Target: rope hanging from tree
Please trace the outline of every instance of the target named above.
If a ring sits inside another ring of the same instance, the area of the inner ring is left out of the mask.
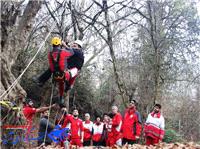
[[[54,22],[54,24],[45,38],[45,39],[41,44],[36,53],[33,57],[29,63],[23,71],[18,77],[11,85],[5,92],[4,90],[4,93],[0,96],[0,100],[3,100],[3,97],[6,97],[12,90],[16,85],[17,83],[21,78],[32,63],[35,59],[36,57],[43,47],[46,41],[55,27],[56,24]]]

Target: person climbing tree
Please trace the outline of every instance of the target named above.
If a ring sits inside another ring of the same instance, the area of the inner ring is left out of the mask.
[[[48,57],[49,65],[51,72],[52,74],[53,72],[53,80],[59,83],[59,91],[61,101],[63,99],[64,89],[64,85],[65,77],[68,76],[67,65],[67,59],[74,54],[72,50],[65,50],[61,48],[61,39],[58,37],[54,37],[51,42],[53,49],[53,50],[48,53]]]
[[[72,50],[74,54],[69,58],[67,62],[68,62],[68,70],[65,74],[65,78],[66,82],[65,86],[65,88],[66,86],[65,91],[67,91],[73,87],[75,82],[76,77],[78,76],[78,72],[80,71],[82,67],[84,62],[84,58],[83,49],[82,50],[83,45],[82,41],[78,40],[77,40],[72,43],[71,47],[68,47],[65,42],[62,42],[63,46],[65,46],[67,51],[70,50]]]
[[[55,47],[59,47],[60,49],[61,44],[66,48],[61,50],[64,51],[67,53],[65,58],[66,58],[65,60],[61,60],[61,57],[59,64],[62,66],[61,71],[63,67],[68,67],[63,71],[65,72],[64,76],[65,84],[65,90],[66,92],[72,88],[74,84],[75,80],[78,75],[79,70],[82,68],[84,61],[84,56],[82,47],[83,45],[82,41],[78,40],[74,41],[70,48],[63,40],[61,43],[61,39],[56,39],[55,43],[51,43],[54,45],[54,44],[58,44],[58,46],[53,46]],[[42,87],[47,80],[51,77],[53,70],[50,65],[50,68],[43,73],[43,74],[38,77],[40,78],[34,78],[34,80],[38,85]],[[62,80],[62,84],[60,84],[60,98],[62,104],[63,102],[63,89],[64,85]],[[51,64],[52,64],[51,60],[50,63]],[[50,58],[49,59],[50,61]]]

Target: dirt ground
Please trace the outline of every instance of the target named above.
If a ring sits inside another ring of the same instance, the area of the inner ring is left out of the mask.
[[[120,147],[117,146],[113,147],[99,147],[101,146],[97,147],[92,146],[86,147],[82,147],[79,149],[200,149],[200,145],[198,144],[192,143],[194,142],[191,142],[187,143],[173,143],[171,144],[161,143],[155,146],[148,146],[136,144],[134,145],[127,145]],[[40,149],[61,149],[61,147],[57,146],[49,146],[45,147],[41,147]],[[73,146],[72,145],[72,149],[76,149],[79,147]],[[38,147],[37,149],[39,149]]]

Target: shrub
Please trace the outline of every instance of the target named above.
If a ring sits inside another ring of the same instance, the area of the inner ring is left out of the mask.
[[[165,132],[165,135],[163,141],[164,142],[168,143],[181,142],[183,141],[181,137],[176,131],[171,129],[167,129]]]

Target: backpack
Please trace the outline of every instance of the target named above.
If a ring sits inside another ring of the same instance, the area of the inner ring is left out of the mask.
[[[59,50],[57,55],[56,60],[55,60],[53,56],[53,52],[50,52],[50,56],[52,60],[52,62],[54,66],[53,76],[53,80],[57,81],[61,81],[64,80],[64,76],[65,76],[63,71],[60,70],[60,68],[59,63],[61,50]]]

